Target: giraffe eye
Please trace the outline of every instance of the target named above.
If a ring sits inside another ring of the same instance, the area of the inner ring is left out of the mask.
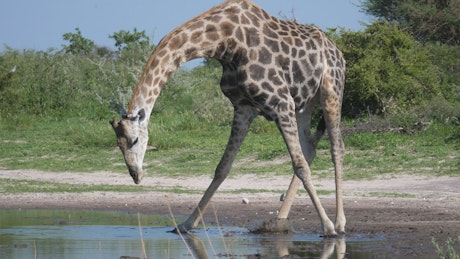
[[[133,146],[137,144],[139,138],[138,137],[133,141],[131,146]]]

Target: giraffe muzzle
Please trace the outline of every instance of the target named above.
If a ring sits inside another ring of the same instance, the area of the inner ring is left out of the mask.
[[[142,170],[134,170],[131,168],[129,168],[129,172],[135,184],[140,184],[141,180],[143,179],[144,173]]]

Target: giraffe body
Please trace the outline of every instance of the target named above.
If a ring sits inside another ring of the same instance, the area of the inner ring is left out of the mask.
[[[234,106],[234,116],[230,138],[221,160],[216,169],[214,178],[194,212],[177,230],[186,231],[196,226],[210,199],[229,173],[233,162],[253,120],[258,115],[262,115],[268,119],[275,121],[285,141],[292,160],[294,175],[281,208],[278,218],[286,220],[300,182],[301,182],[311,198],[320,218],[325,236],[332,236],[345,231],[345,218],[342,199],[342,169],[344,154],[344,147],[340,130],[341,107],[345,77],[345,60],[333,42],[329,40],[321,30],[313,26],[300,25],[294,22],[280,20],[271,16],[249,0],[229,0],[178,27],[162,39],[149,59],[135,91],[127,113],[119,122],[111,122],[117,136],[119,146],[123,154],[130,173],[136,183],[140,182],[144,173],[142,168],[142,164],[148,141],[147,126],[155,102],[170,74],[186,61],[200,57],[215,58],[222,64],[223,72],[220,87]],[[316,146],[326,128],[330,139],[332,159],[335,167],[337,215],[335,225],[331,221],[326,214],[311,182],[311,174],[309,166],[315,157]],[[323,118],[316,133],[312,135],[310,131],[312,113],[314,106],[319,104],[322,108]]]

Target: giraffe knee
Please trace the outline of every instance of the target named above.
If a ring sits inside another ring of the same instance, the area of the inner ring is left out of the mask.
[[[309,176],[304,167],[299,166],[294,168],[294,174],[299,178],[301,182],[305,185],[305,183],[309,178]]]

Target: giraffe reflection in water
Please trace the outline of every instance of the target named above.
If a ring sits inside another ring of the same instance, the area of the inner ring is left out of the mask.
[[[266,239],[261,239],[265,244],[260,244],[261,250],[256,256],[265,257],[287,258],[290,256],[300,256],[301,259],[307,255],[316,258],[327,259],[331,258],[341,259],[345,258],[346,250],[346,244],[345,237],[343,236],[336,238],[326,238],[320,242],[298,241],[292,241],[292,237],[289,235],[274,235],[272,240],[270,242]],[[233,251],[231,248],[227,248],[225,252],[215,252],[219,254],[209,255],[209,251],[213,251],[208,247],[212,247],[212,243],[207,242],[199,237],[190,233],[188,233],[183,236],[185,244],[194,258],[214,258],[214,256],[227,257],[231,258],[234,256],[238,257],[243,255],[239,255],[237,251]],[[263,248],[267,246],[266,250]]]

